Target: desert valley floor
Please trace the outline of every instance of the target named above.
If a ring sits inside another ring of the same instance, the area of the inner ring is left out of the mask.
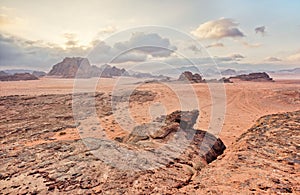
[[[92,154],[80,140],[95,135],[93,129],[81,132],[73,118],[72,105],[73,79],[42,78],[32,81],[0,82],[0,113],[1,146],[0,161],[1,165],[0,178],[0,194],[10,193],[14,194],[39,193],[43,194],[63,192],[67,194],[91,194],[95,193],[110,194],[216,194],[229,194],[300,193],[300,152],[300,80],[278,80],[274,82],[241,82],[220,84],[214,83],[209,84],[201,83],[189,85],[175,82],[158,83],[154,82],[144,83],[139,80],[129,78],[121,81],[114,78],[101,78],[97,84],[95,97],[97,114],[99,118],[99,123],[109,139],[113,140],[125,137],[129,134],[117,121],[124,121],[125,110],[113,110],[110,106],[110,97],[117,96],[119,90],[125,90],[139,83],[130,97],[129,105],[125,106],[131,118],[135,122],[135,126],[150,122],[153,117],[159,117],[161,113],[170,115],[181,108],[182,104],[191,109],[199,109],[199,116],[195,122],[194,129],[209,131],[222,141],[226,147],[224,153],[220,155],[211,163],[206,159],[199,168],[195,163],[195,157],[186,158],[182,157],[164,167],[151,170],[132,171],[120,170],[116,167],[111,167]],[[222,104],[222,95],[227,95],[223,106],[227,109],[218,111],[224,113],[224,122],[221,114],[219,118],[212,120],[212,110],[215,105]],[[81,88],[89,84],[94,79],[80,79]],[[217,123],[222,125],[220,129],[210,129],[210,123]],[[154,110],[163,105],[164,110]],[[211,94],[215,94],[215,102],[211,98]],[[183,96],[182,100],[178,99],[178,94]],[[218,153],[218,148],[214,148],[213,152]],[[200,107],[194,106],[196,101]],[[196,93],[194,97],[190,92]]]

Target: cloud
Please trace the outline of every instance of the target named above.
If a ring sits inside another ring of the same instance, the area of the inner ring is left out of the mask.
[[[300,51],[298,51],[298,52],[287,57],[289,58],[286,58],[290,61],[300,62]]]
[[[9,24],[14,23],[14,19],[13,21],[11,18],[4,14],[1,14],[0,17],[0,24],[1,26]]]
[[[171,44],[169,39],[163,38],[159,35],[154,33],[149,34],[141,33],[133,33],[129,40],[117,42],[113,45],[109,45],[102,41],[94,41],[92,46],[87,48],[78,44],[77,34],[73,33],[64,33],[63,36],[66,40],[65,44],[67,48],[62,48],[55,44],[50,43],[46,43],[42,41],[33,41],[20,38],[15,36],[0,34],[0,66],[26,67],[43,69],[43,70],[51,68],[52,65],[60,61],[65,57],[70,56],[79,56],[91,58],[91,62],[99,64],[107,63],[113,60],[111,63],[141,62],[145,61],[150,57],[154,58],[169,57],[177,48]]]
[[[273,62],[283,61],[282,60],[282,59],[275,57],[268,57],[264,59],[264,61]]]
[[[192,51],[196,54],[201,53],[201,48],[199,48],[195,45],[191,45],[186,48]]]
[[[261,27],[257,27],[254,29],[256,34],[260,33],[263,37],[264,36],[266,32],[265,29],[266,29],[265,26],[259,26]]]
[[[260,43],[249,43],[245,41],[242,42],[242,43],[245,47],[250,48],[256,48],[262,46],[262,44]]]
[[[245,58],[243,55],[239,54],[233,54],[228,57],[231,57],[233,59],[237,60]]]
[[[109,34],[113,33],[117,31],[117,28],[114,26],[106,26],[108,27],[100,28],[98,34],[98,35]]]
[[[222,18],[217,20],[209,21],[200,25],[197,29],[191,32],[193,35],[201,39],[220,39],[228,37],[235,38],[240,37],[244,37],[245,35],[237,27],[239,24],[228,18]]]
[[[131,38],[127,41],[115,43],[114,48],[117,48],[121,50],[132,50],[149,55],[153,57],[167,57],[171,55],[176,49],[177,51],[177,47],[170,44],[170,40],[166,38],[162,38],[159,34],[153,33],[146,34],[142,32],[137,32],[132,34]]]
[[[224,57],[214,57],[219,61],[225,62],[228,61],[240,61],[244,58],[246,57],[240,54],[231,54],[231,55]]]
[[[93,43],[94,47],[90,53],[89,58],[92,62],[99,63],[116,63],[137,62],[141,62],[145,61],[150,57],[155,58],[168,57],[172,55],[172,54],[177,48],[171,44],[169,39],[163,38],[158,34],[154,33],[150,33],[148,34],[140,32],[137,32],[132,34],[128,41],[121,41],[117,42],[112,45],[109,45],[102,41],[94,41]]]
[[[206,48],[220,47],[224,47],[224,44],[222,43],[212,43],[214,44],[207,45]]]
[[[72,47],[70,48],[77,47],[78,47],[78,42],[79,42],[77,38],[77,34],[73,33],[64,33],[63,36],[66,40],[65,45],[68,47]]]
[[[80,47],[75,47],[71,49],[63,49],[59,47],[54,44],[50,44],[39,41],[33,41],[22,39],[18,37],[7,35],[0,34],[0,66],[4,66],[9,67],[9,66],[20,67],[28,67],[37,69],[41,69],[45,70],[55,63],[56,63],[66,56],[85,56],[88,51]]]

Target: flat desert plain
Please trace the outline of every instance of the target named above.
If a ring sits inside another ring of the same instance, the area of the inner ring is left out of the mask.
[[[197,84],[174,83],[170,82],[164,83],[142,83],[143,79],[124,78],[120,79],[116,78],[102,78],[96,82],[97,78],[87,79],[79,79],[80,84],[74,85],[74,79],[43,78],[39,80],[26,81],[0,82],[0,96],[6,96],[17,95],[34,96],[52,94],[72,94],[75,88],[80,91],[84,91],[92,85],[91,83],[96,83],[96,88],[95,92],[100,92],[117,94],[120,89],[120,91],[128,89],[148,90],[157,93],[153,101],[142,104],[132,101],[129,110],[129,115],[117,117],[132,117],[137,124],[149,122],[157,115],[151,117],[151,109],[155,109],[155,105],[160,105],[156,114],[169,114],[176,110],[182,110],[183,106],[192,109],[199,109],[200,113],[195,128],[210,131],[220,137],[227,146],[231,145],[235,140],[240,135],[252,126],[258,118],[265,115],[283,112],[295,111],[300,109],[300,80],[295,79],[291,80],[276,80],[276,82],[249,82],[235,81],[235,83],[213,84],[215,83],[207,84],[203,83]],[[102,121],[101,125],[106,126],[116,125],[109,123],[114,120],[114,116],[110,116],[108,120]],[[219,121],[214,120],[212,112],[214,106],[218,111],[220,116]],[[218,123],[222,125],[222,129],[209,129],[214,123]],[[212,95],[221,97],[213,103]],[[122,130],[122,127],[117,127],[120,131],[115,132],[118,136]],[[218,104],[224,104],[219,107]]]

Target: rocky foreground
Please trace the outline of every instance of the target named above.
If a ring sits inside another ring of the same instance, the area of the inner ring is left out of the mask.
[[[260,118],[253,127],[239,137],[234,145],[226,151],[227,152],[202,170],[198,177],[193,180],[192,184],[183,189],[184,192],[189,192],[199,194],[290,194],[299,194],[300,192],[300,127],[300,111],[269,115]]]
[[[43,95],[41,96],[9,96],[0,98],[0,109],[3,114],[0,119],[1,136],[0,169],[0,191],[4,193],[20,194],[39,193],[59,193],[76,194],[99,193],[108,194],[167,193],[174,193],[190,183],[203,167],[217,158],[226,149],[221,140],[204,131],[192,129],[198,116],[198,111],[186,112],[177,111],[169,115],[157,118],[155,122],[138,126],[129,134],[124,137],[115,137],[116,141],[91,137],[80,138],[75,128],[80,124],[75,124],[72,114],[72,95]],[[122,97],[112,97],[107,94],[100,93],[95,95],[97,112],[99,119],[113,114],[110,105],[111,99],[122,102]],[[152,101],[155,94],[145,91],[134,91],[129,100],[141,103],[148,101]],[[130,154],[134,153],[138,155],[124,160],[117,156],[127,154],[123,150]],[[102,156],[108,156],[104,160]],[[136,161],[139,155],[140,161]],[[112,163],[105,161],[110,159]],[[92,155],[96,153],[101,156]],[[119,167],[123,165],[129,167]]]
[[[169,115],[158,118],[152,123],[136,126],[131,133],[123,137],[115,137],[114,141],[86,137],[81,140],[76,128],[80,125],[74,122],[72,110],[72,95],[43,95],[41,96],[8,96],[0,98],[0,110],[2,114],[0,118],[1,141],[0,160],[0,192],[4,194],[39,194],[53,193],[76,194],[156,194],[251,194],[274,193],[300,193],[299,171],[300,111],[289,113],[271,115],[263,117],[250,129],[237,139],[236,143],[224,151],[225,147],[221,140],[204,131],[192,129],[198,115],[198,111],[184,112],[176,111]],[[96,101],[97,114],[99,118],[104,118],[112,115],[111,99],[121,102],[125,101],[120,97],[113,97],[109,94],[97,93],[94,97]],[[117,157],[124,151],[131,151],[135,154],[141,154],[145,152],[159,158],[144,159],[149,155],[141,156],[141,162],[132,162],[136,158],[131,158],[126,162],[130,167],[119,167],[123,163],[117,164],[109,163],[101,157],[108,156],[114,162],[125,160]],[[134,91],[129,101],[136,101],[142,104],[146,101],[152,101],[155,95],[149,91]],[[171,151],[180,152],[176,155]],[[104,151],[113,151],[108,154]]]

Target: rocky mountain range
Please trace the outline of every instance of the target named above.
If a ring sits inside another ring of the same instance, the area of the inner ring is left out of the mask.
[[[125,69],[120,69],[113,66],[112,68],[110,65],[105,65],[100,68],[94,65],[91,65],[88,59],[87,58],[75,57],[65,57],[62,62],[55,64],[47,75],[48,76],[53,76],[65,78],[73,78],[77,77],[81,78],[100,77],[98,76],[105,77],[111,77],[116,76],[127,75],[127,73]]]

